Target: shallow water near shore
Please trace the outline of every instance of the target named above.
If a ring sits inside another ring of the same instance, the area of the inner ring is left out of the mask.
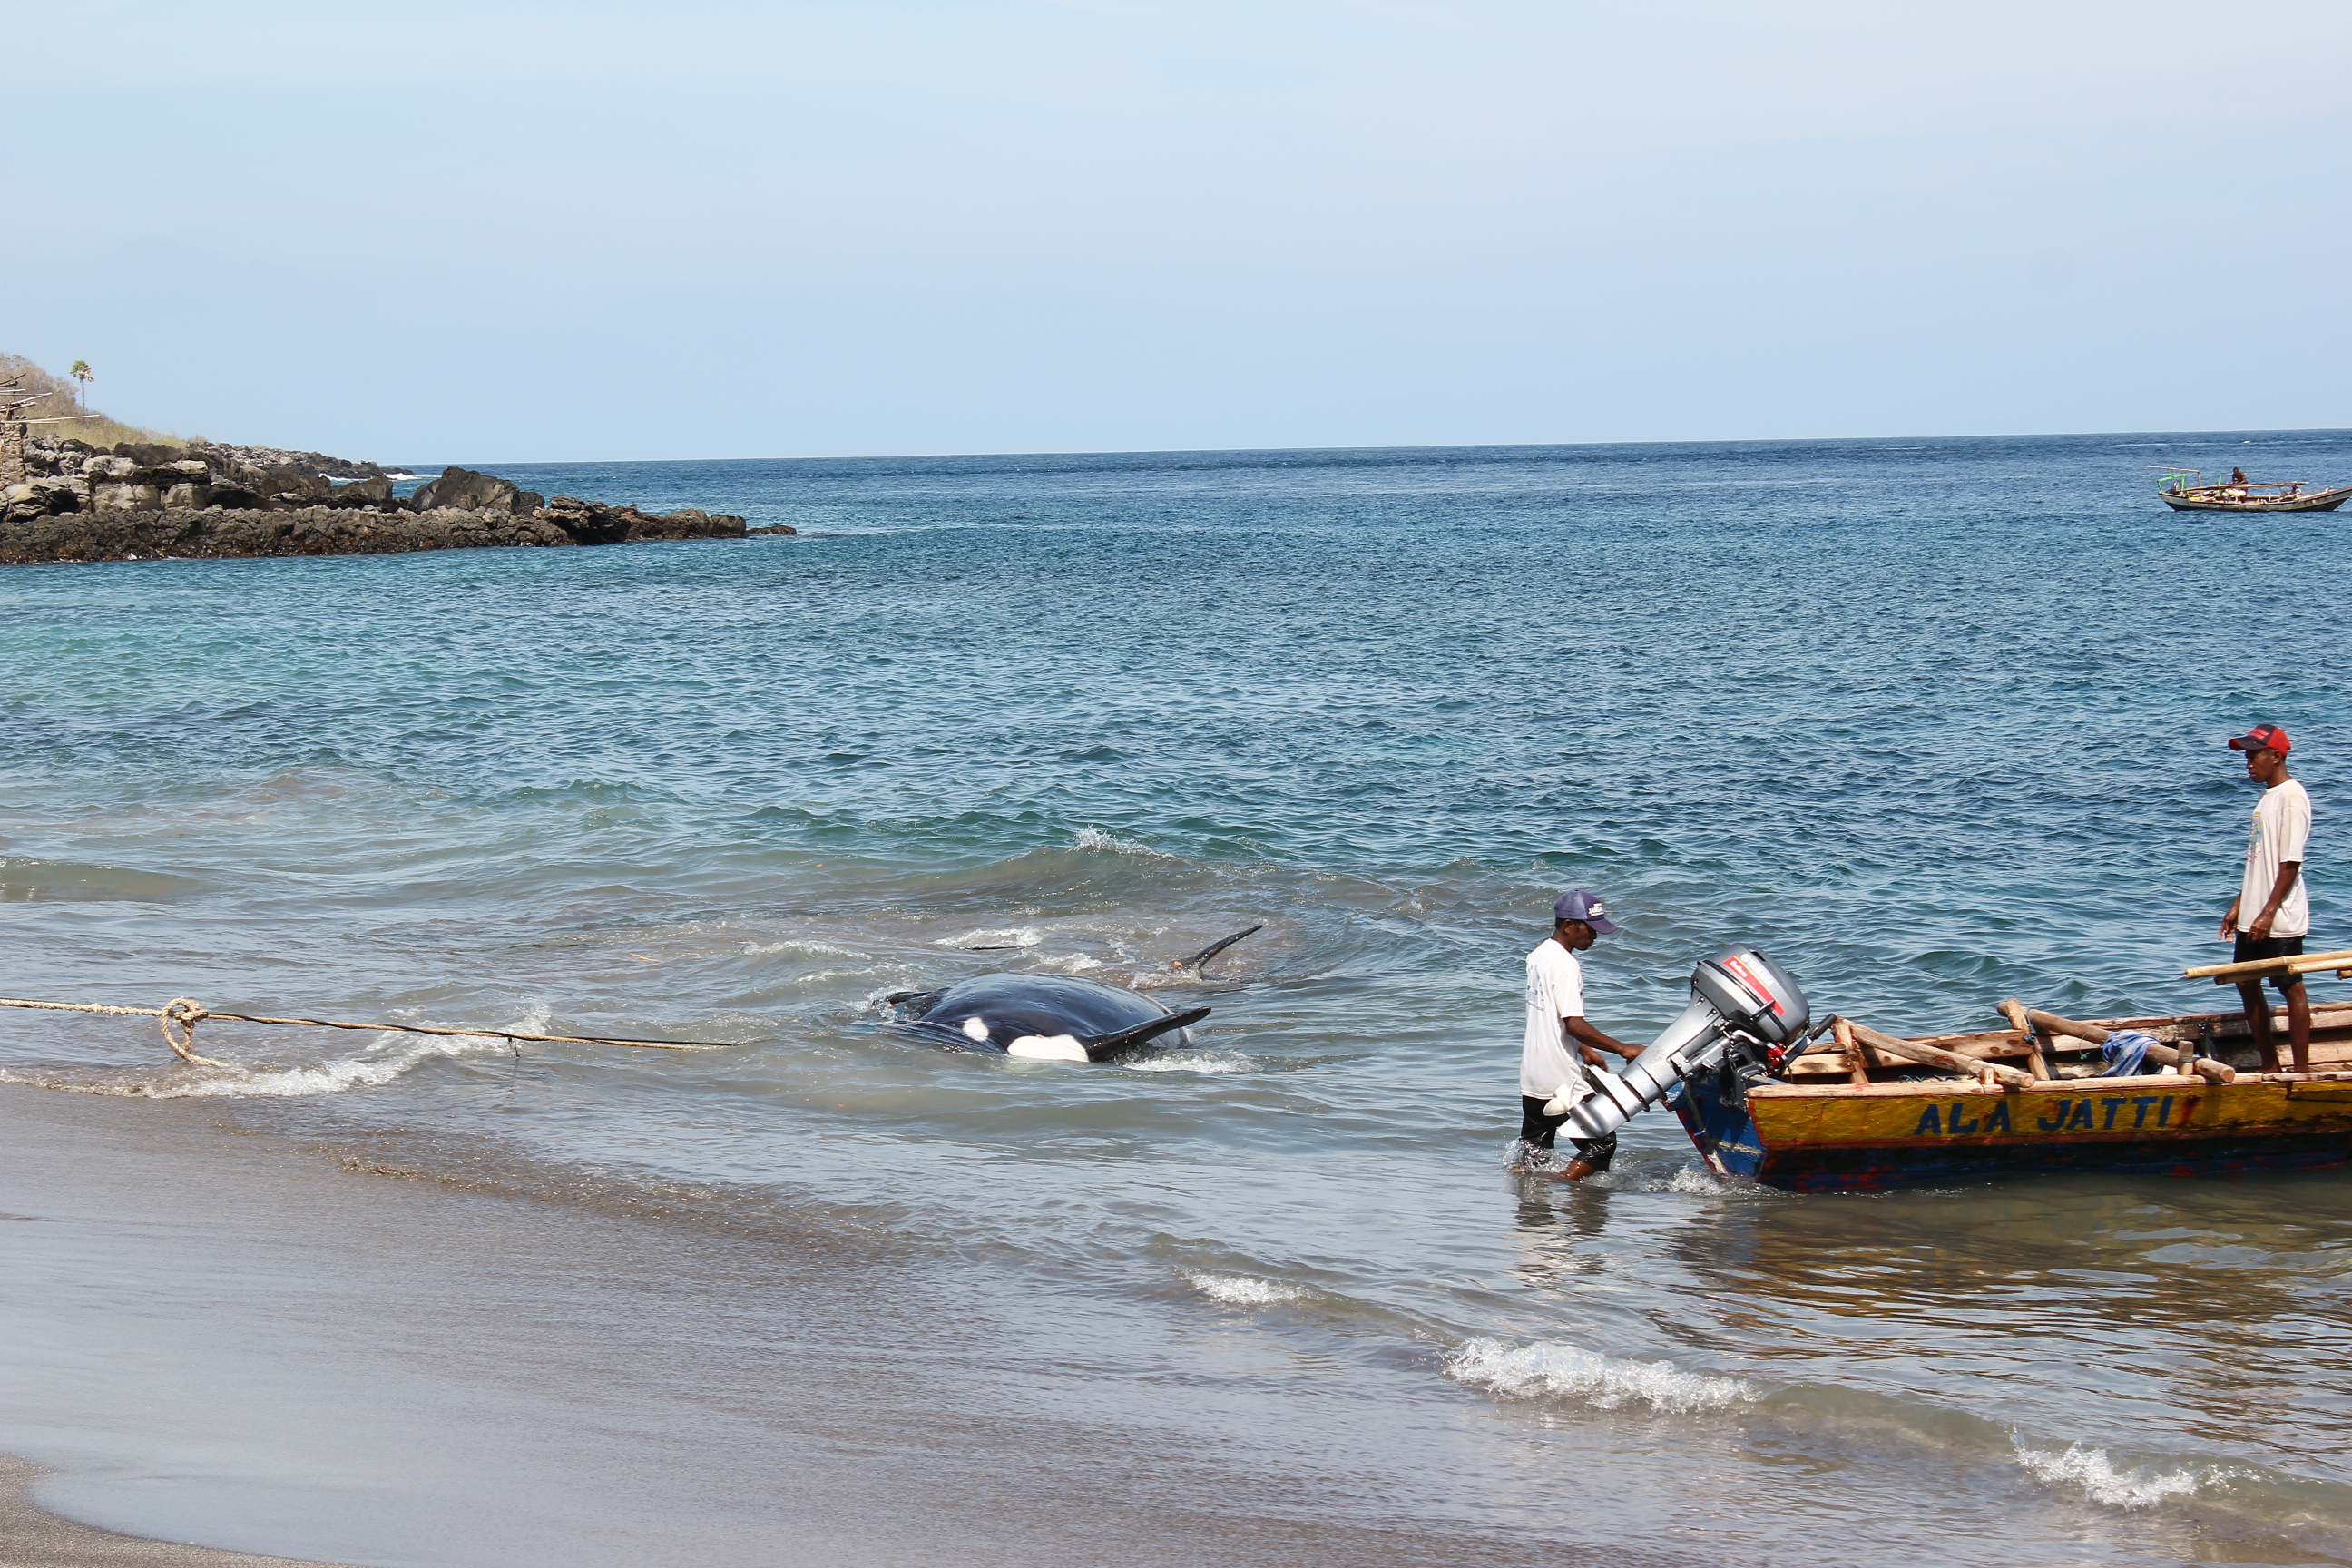
[[[2352,1562],[2352,1380],[2331,1352],[2351,1328],[2352,1174],[1999,1184],[1869,1197],[1790,1197],[1714,1179],[1663,1114],[1637,1122],[1612,1174],[1575,1190],[1511,1176],[1520,962],[1561,888],[1601,890],[1626,928],[1589,958],[1595,1021],[1643,1038],[1678,1008],[1692,962],[1729,939],[1757,941],[1830,1007],[1903,1033],[1986,1023],[2004,995],[2081,1016],[2217,1006],[2179,968],[2215,958],[2252,792],[2221,738],[2258,719],[2284,723],[2315,803],[2314,942],[2351,946],[2330,824],[2350,819],[2341,518],[2173,515],[2141,463],[2326,479],[2352,471],[2352,434],[488,468],[540,489],[793,523],[801,538],[394,557],[38,567],[0,576],[10,735],[0,877],[11,995],[730,1042],[698,1055],[204,1024],[208,1068],[168,1065],[151,1022],[0,1013],[0,1093],[68,1097],[85,1136],[117,1135],[256,1194],[277,1164],[396,1202],[401,1221],[310,1230],[326,1199],[271,1197],[352,1301],[409,1261],[438,1279],[465,1355],[238,1280],[267,1226],[143,1249],[63,1184],[33,1191],[58,1226],[16,1226],[0,1447],[61,1468],[42,1495],[95,1523],[349,1562],[636,1564],[672,1530],[681,1562],[814,1561],[812,1510],[895,1521],[824,1537],[835,1562],[928,1541],[982,1561],[1714,1561],[2005,1563]],[[877,997],[1008,966],[1106,977],[1215,1009],[1187,1047],[1093,1068],[936,1053],[879,1026]],[[215,1341],[281,1344],[304,1374],[262,1377],[228,1352],[107,1358],[119,1321],[57,1281],[202,1298]],[[553,1474],[616,1475],[626,1464],[693,1468],[690,1496],[578,1488],[561,1510],[515,1510]],[[562,1348],[479,1282],[501,1266],[561,1302]],[[1166,962],[1263,920],[1202,979]]]

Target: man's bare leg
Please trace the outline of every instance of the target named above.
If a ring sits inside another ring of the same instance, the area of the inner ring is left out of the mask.
[[[1560,1179],[1570,1181],[1580,1181],[1594,1173],[1596,1166],[1580,1156],[1572,1159],[1560,1173]]]
[[[2310,1072],[2310,1011],[2306,988],[2298,979],[2285,993],[2289,1028],[2294,1070],[2299,1073]]]
[[[2252,1037],[2259,1051],[2263,1073],[2274,1073],[2280,1070],[2275,1042],[2271,1026],[2270,1010],[2262,982],[2258,979],[2252,982],[2241,982],[2238,986]]]

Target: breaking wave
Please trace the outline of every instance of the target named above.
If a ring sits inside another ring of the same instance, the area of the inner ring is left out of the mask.
[[[1723,1407],[1757,1399],[1759,1390],[1742,1379],[1679,1370],[1667,1362],[1640,1362],[1606,1356],[1569,1344],[1540,1341],[1514,1349],[1493,1338],[1482,1337],[1467,1341],[1445,1358],[1445,1372],[1459,1381],[1509,1397],[1559,1397],[1604,1411],[1638,1404],[1665,1414],[1682,1414]]]
[[[1200,1292],[1217,1301],[1234,1305],[1258,1306],[1304,1299],[1307,1292],[1297,1287],[1248,1276],[1202,1271],[1186,1273],[1185,1278]]]
[[[968,951],[977,947],[1016,947],[1024,949],[1037,946],[1043,940],[1041,931],[1034,926],[971,931],[958,936],[939,939],[936,945]]]
[[[2013,1439],[2015,1461],[2039,1482],[2055,1489],[2079,1491],[2092,1502],[2128,1510],[2147,1509],[2172,1498],[2190,1496],[2206,1487],[2246,1477],[2250,1472],[2210,1467],[2184,1466],[2159,1474],[2146,1467],[2119,1470],[2105,1450],[2074,1443],[2062,1451],[2031,1448],[2021,1438]]]
[[[1078,830],[1074,838],[1075,847],[1085,849],[1104,850],[1141,858],[1163,860],[1176,860],[1181,857],[1137,841],[1123,839],[1092,827]]]

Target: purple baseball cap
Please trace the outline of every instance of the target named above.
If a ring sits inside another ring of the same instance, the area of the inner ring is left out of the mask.
[[[1598,896],[1587,890],[1578,889],[1564,895],[1556,901],[1554,910],[1556,919],[1580,921],[1591,925],[1597,933],[1609,934],[1619,931],[1618,926],[1607,918],[1605,908]]]

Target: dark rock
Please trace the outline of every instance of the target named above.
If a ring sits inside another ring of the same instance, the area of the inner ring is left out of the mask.
[[[316,452],[213,443],[198,443],[188,447],[187,456],[202,458],[220,472],[232,473],[239,468],[290,468],[302,473],[345,480],[379,477],[383,470],[374,463],[338,458]]]
[[[510,512],[517,510],[516,502],[522,493],[510,480],[451,466],[438,478],[420,487],[414,499],[419,510],[450,508],[471,510],[488,509]]]
[[[751,535],[794,535],[798,532],[795,527],[779,524],[748,528],[747,532]]]
[[[625,516],[612,508],[575,497],[558,495],[550,500],[537,515],[559,527],[579,545],[599,545],[621,542],[628,537],[629,523]]]
[[[624,513],[630,522],[626,538],[629,542],[713,538],[743,537],[747,530],[741,518],[727,516],[715,517],[698,509],[682,509],[654,517],[631,507]]]
[[[274,510],[115,509],[102,514],[17,516],[23,487],[10,487],[0,495],[9,523],[0,530],[0,563],[118,559],[126,555],[230,557],[400,552],[433,549],[494,546],[570,547],[574,542],[562,528],[538,518],[445,510],[422,514],[385,513],[320,505]]]
[[[75,479],[36,478],[16,485],[0,488],[0,520],[13,522],[81,511],[89,487]]]
[[[333,489],[331,498],[332,504],[340,507],[353,508],[382,504],[393,500],[393,484],[390,479],[379,476],[352,482]]]
[[[124,457],[143,467],[151,467],[176,461],[183,456],[179,448],[157,444],[124,442],[117,445],[113,449],[115,455]]]
[[[331,482],[321,477],[290,468],[258,469],[240,468],[236,475],[239,482],[265,496],[294,498],[298,504],[312,500],[321,500],[330,495],[333,488]]]

